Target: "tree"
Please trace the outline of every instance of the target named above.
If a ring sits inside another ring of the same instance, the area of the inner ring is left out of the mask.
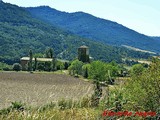
[[[45,69],[45,63],[43,62],[38,62],[37,70],[38,69],[40,71],[44,71]]]
[[[62,71],[65,67],[63,63],[61,61],[60,66],[60,67],[61,73]]]
[[[35,58],[43,58],[44,56],[45,55],[41,53],[37,53],[32,56]]]
[[[66,62],[64,64],[64,69],[67,70],[69,66],[69,64],[70,63]]]
[[[72,62],[70,67],[68,69],[70,73],[77,76],[82,74],[82,70],[83,62],[79,61],[80,60],[76,60]]]
[[[158,113],[160,109],[160,89],[160,62],[159,60],[155,60],[150,66],[149,68],[148,68],[143,72],[141,74],[137,74],[137,71],[132,73],[135,74],[125,87],[124,92],[124,98],[126,98],[128,102],[128,104],[126,104],[126,108],[128,109],[137,110],[150,111],[154,111]],[[132,103],[134,104],[131,104]]]
[[[119,73],[119,69],[118,66],[114,66],[110,64],[107,64],[106,67],[107,71],[111,72],[110,73],[110,76],[113,77],[117,77]]]
[[[92,62],[90,67],[89,70],[89,78],[90,78],[96,81],[96,82],[105,81],[106,81],[106,75],[107,73],[106,64],[100,61],[96,61]]]
[[[53,58],[52,59],[51,66],[51,70],[54,71],[57,69],[56,66],[57,60]]]
[[[82,74],[84,78],[88,78],[89,74],[88,72],[89,70],[90,64],[86,64],[82,66]]]
[[[55,57],[53,56],[54,54],[53,48],[49,48],[50,59],[51,58]]]
[[[57,70],[61,70],[61,72],[64,68],[64,64],[60,61],[57,61],[56,64],[56,68]]]
[[[130,71],[131,72],[131,76],[136,76],[141,75],[144,70],[144,69],[143,65],[139,64],[134,64],[136,65],[133,65]]]
[[[13,66],[13,70],[18,72],[18,71],[22,70],[22,66],[18,63],[14,63]]]
[[[96,107],[99,103],[99,101],[102,96],[102,87],[100,83],[101,82],[103,82],[107,80],[106,76],[107,74],[106,64],[103,62],[99,61],[95,61],[93,62],[92,62],[89,68],[89,78],[93,79],[95,84],[94,94],[92,96],[92,102]]]
[[[34,68],[34,72],[37,68],[37,57],[35,57]]]
[[[47,71],[51,71],[52,67],[51,69],[52,65],[50,64],[52,64],[49,60],[48,62],[44,62],[44,70]]]
[[[32,64],[33,54],[31,48],[29,51],[29,71],[32,72]]]
[[[45,51],[45,57],[48,58],[53,58],[54,56],[54,52],[53,48],[47,48]]]

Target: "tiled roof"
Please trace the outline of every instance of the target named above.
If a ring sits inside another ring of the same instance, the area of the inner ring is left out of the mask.
[[[52,61],[52,58],[37,58],[37,61],[48,62],[48,61]],[[24,60],[29,61],[30,58],[28,57],[23,57],[19,60]],[[70,62],[67,60],[57,59],[58,61],[65,62]],[[36,58],[31,59],[34,61],[35,59]]]
[[[89,48],[87,46],[83,45],[83,46],[78,47],[80,48]]]

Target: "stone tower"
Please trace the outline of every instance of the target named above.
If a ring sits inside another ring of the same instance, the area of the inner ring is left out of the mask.
[[[86,46],[82,46],[78,48],[78,60],[84,62],[90,62],[89,57],[89,48]]]

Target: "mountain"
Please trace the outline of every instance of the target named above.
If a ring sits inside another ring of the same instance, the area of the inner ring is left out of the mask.
[[[89,46],[91,56],[96,60],[101,60],[109,62],[113,60],[118,61],[116,62],[121,62],[124,57],[146,58],[150,56],[150,55],[145,53],[132,51],[122,47],[115,47],[96,42],[89,39],[83,38],[61,29],[32,17],[32,15],[25,9],[8,3],[0,2],[0,57],[0,62],[5,62],[9,64],[11,64],[18,61],[20,57],[27,56],[28,54],[29,49],[32,49],[33,53],[43,53],[47,47],[51,47],[55,50],[54,51],[58,58],[60,58],[70,60],[74,59],[77,55],[77,48],[82,45],[86,45]]]
[[[91,39],[96,41],[118,46],[125,45],[141,49],[159,53],[160,51],[160,43],[156,40],[149,37],[145,35],[141,34],[122,25],[115,22],[114,22],[96,17],[86,13],[80,12],[70,13],[62,12],[47,6],[41,6],[39,7],[34,7],[26,8],[32,15],[33,16],[42,20],[50,23],[55,26],[55,25],[59,27],[63,28],[83,37]]]
[[[160,42],[160,37],[151,37],[151,38],[156,40]]]

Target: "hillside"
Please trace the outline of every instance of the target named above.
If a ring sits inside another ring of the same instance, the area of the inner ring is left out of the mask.
[[[146,58],[150,55],[149,54],[137,52],[125,49],[126,48],[120,47],[114,47],[89,40],[90,39],[85,39],[76,35],[71,34],[71,33],[50,25],[46,23],[32,17],[28,11],[27,11],[23,8],[13,5],[6,3],[0,2],[0,50],[1,48],[0,55],[0,62],[5,62],[11,64],[18,61],[20,57],[25,56],[29,55],[28,54],[29,49],[33,49],[33,53],[43,53],[47,47],[51,47],[55,50],[54,51],[58,58],[60,58],[70,60],[74,59],[77,55],[77,48],[82,45],[86,45],[90,47],[90,53],[92,57],[96,60],[110,61],[114,60],[118,62],[121,62],[121,58],[124,57],[139,57]]]
[[[69,13],[58,11],[47,6],[43,6],[39,7],[31,8],[26,8],[33,16],[40,19],[48,22],[52,24],[52,25],[56,25],[62,28],[64,28],[74,33],[83,37],[92,39],[99,42],[99,41],[105,43],[113,45],[121,46],[122,45],[126,45],[137,48],[150,51],[159,53],[160,49],[160,43],[156,40],[144,35],[130,29],[122,25],[115,22],[110,21],[95,17],[89,14],[81,12]]]
[[[160,37],[150,37],[152,38],[160,42]]]

